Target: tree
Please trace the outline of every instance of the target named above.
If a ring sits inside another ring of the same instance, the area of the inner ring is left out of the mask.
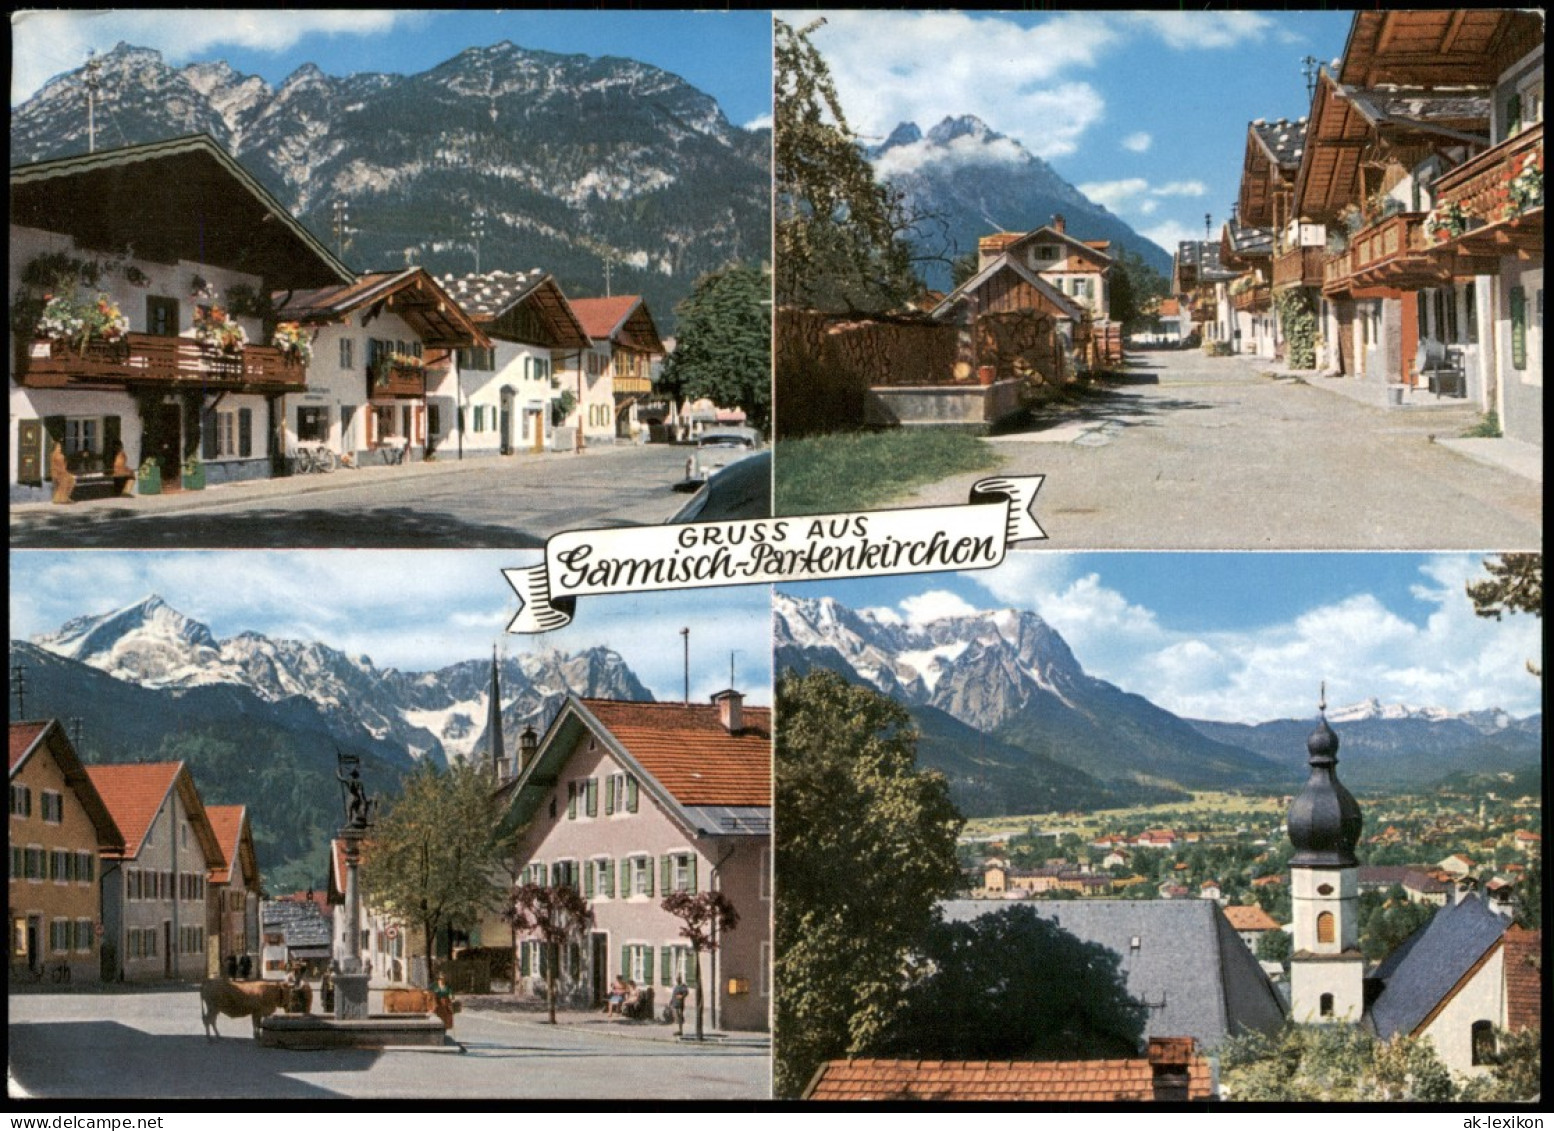
[[[576,888],[566,884],[554,885],[523,884],[515,888],[503,915],[516,931],[534,936],[544,945],[546,956],[545,973],[550,1024],[556,1024],[556,979],[563,945],[581,941],[593,925],[594,915],[590,905]]]
[[[1542,597],[1542,554],[1519,553],[1501,555],[1485,559],[1484,568],[1490,577],[1466,583],[1466,591],[1478,616],[1501,621],[1505,612],[1528,613],[1541,619]],[[1541,664],[1529,659],[1526,666],[1534,676],[1541,676]]]
[[[739,920],[737,912],[721,891],[692,892],[676,891],[661,900],[661,909],[684,921],[679,933],[691,944],[695,966],[695,1005],[696,1013],[695,1034],[698,1041],[703,1040],[703,981],[700,961],[702,952],[715,950],[719,944],[719,935],[736,928]]]
[[[498,909],[506,890],[500,875],[508,848],[496,833],[498,810],[487,771],[464,763],[442,771],[425,759],[403,782],[403,792],[365,842],[361,878],[369,897],[387,916],[407,924],[421,925],[430,978],[435,978],[434,949],[438,930],[473,927],[483,912]]]
[[[1259,936],[1256,949],[1256,957],[1262,961],[1282,963],[1287,966],[1293,954],[1293,940],[1289,932],[1281,929],[1266,930]]]
[[[873,1051],[890,1030],[903,1003],[908,963],[932,922],[935,902],[954,894],[960,881],[954,846],[964,820],[954,807],[942,774],[916,770],[916,733],[905,709],[889,699],[822,670],[805,676],[784,675],[777,687],[776,806],[783,824],[776,845],[774,1086],[778,1095],[797,1096],[821,1061]]]
[[[906,1002],[884,1047],[898,1056],[940,1059],[1083,1059],[1134,1056],[1142,1039],[1147,1009],[1128,995],[1120,956],[1095,943],[1084,942],[1026,905],[1015,905],[968,922],[935,922],[925,935],[916,960],[920,974],[906,995]]]
[[[675,348],[666,358],[659,387],[675,399],[707,397],[719,405],[743,407],[752,425],[766,431],[771,416],[771,353],[770,286],[767,274],[750,266],[736,266],[701,277],[690,295],[677,306],[679,332]]]
[[[1154,308],[1156,301],[1169,295],[1169,283],[1160,273],[1151,268],[1136,251],[1124,248],[1119,250],[1109,273],[1109,314],[1112,320],[1123,324],[1126,329],[1134,329],[1144,317],[1144,312]]]
[[[774,153],[776,292],[780,305],[839,312],[878,313],[901,307],[919,288],[911,269],[911,249],[901,234],[911,226],[898,193],[879,183],[847,122],[824,59],[808,38],[825,20],[796,29],[780,19],[774,21]]]

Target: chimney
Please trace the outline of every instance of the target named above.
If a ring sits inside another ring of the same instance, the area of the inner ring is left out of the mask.
[[[1149,1039],[1147,1057],[1152,1069],[1152,1098],[1157,1102],[1182,1103],[1189,1099],[1190,1066],[1195,1050],[1194,1038],[1189,1037],[1157,1037]]]
[[[1056,232],[1060,234],[1065,234],[1066,230],[1066,223],[1064,217],[1061,213],[1055,213],[1052,217],[1050,227]]]
[[[742,729],[742,694],[732,688],[713,695],[713,701],[719,706],[719,722],[731,734],[738,734]]]
[[[521,774],[532,763],[537,751],[537,735],[531,724],[525,727],[520,736],[517,767],[516,772]]]

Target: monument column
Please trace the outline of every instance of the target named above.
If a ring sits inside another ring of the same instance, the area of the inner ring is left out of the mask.
[[[360,949],[360,906],[359,869],[361,845],[367,833],[371,804],[360,778],[359,758],[351,755],[337,755],[340,765],[337,775],[345,794],[346,821],[340,832],[345,862],[345,920],[343,937],[336,940],[335,967],[335,1017],[339,1020],[364,1020],[369,1016],[368,999],[369,972],[363,968]]]

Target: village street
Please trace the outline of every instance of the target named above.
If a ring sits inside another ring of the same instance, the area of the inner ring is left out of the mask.
[[[991,439],[1004,460],[997,473],[1046,475],[1033,509],[1050,540],[1027,546],[1060,549],[1536,549],[1541,543],[1541,450],[1506,440],[1457,440],[1480,419],[1474,407],[1419,391],[1404,408],[1383,408],[1381,387],[1356,388],[1357,383],[1270,375],[1277,363],[1248,356],[1209,358],[1199,350],[1130,352],[1128,378],[1111,393],[1049,414],[1034,427]],[[939,481],[891,506],[963,503],[977,473]],[[1506,455],[1528,473],[1519,474],[1468,457],[1482,448]]]
[[[204,491],[73,503],[11,506],[11,547],[264,548],[534,548],[559,531],[579,528],[661,523],[690,497],[671,489],[683,476],[688,446],[624,444],[589,448],[584,454],[562,453],[458,461],[451,452],[431,463],[341,469],[328,473],[214,486]]]
[[[392,1098],[459,1099],[501,1097],[645,1101],[653,1099],[756,1100],[769,1096],[769,1047],[761,1037],[702,1046],[670,1039],[668,1026],[647,1025],[633,1031],[592,1018],[554,1028],[543,1022],[543,1015],[463,1011],[452,1032],[459,1044],[436,1049],[296,1051],[262,1048],[252,1040],[248,1021],[220,1020],[221,1039],[204,1038],[195,988],[141,992],[10,995],[9,1002],[9,1072],[12,1086],[36,1098],[188,1098],[227,1099]]]

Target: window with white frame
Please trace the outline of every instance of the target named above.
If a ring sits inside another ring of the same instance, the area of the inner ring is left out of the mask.
[[[50,950],[56,953],[64,953],[69,951],[71,947],[73,930],[72,922],[68,919],[57,918],[50,921]]]
[[[628,858],[626,863],[630,878],[629,895],[633,897],[653,896],[653,862],[650,856],[638,855]]]
[[[354,339],[349,337],[340,337],[339,342],[339,368],[343,371],[350,371],[355,368],[354,359]]]
[[[693,949],[681,942],[673,942],[660,947],[660,974],[661,984],[672,987],[677,980],[682,980],[689,986],[696,985],[696,972]]]
[[[44,850],[40,845],[29,845],[26,849],[26,879],[31,882],[41,882],[45,877],[47,862]]]
[[[50,877],[55,883],[63,884],[68,882],[72,861],[72,855],[69,851],[61,849],[53,849],[50,854],[51,858]]]
[[[673,892],[696,892],[696,858],[693,852],[679,852],[666,855],[663,861],[662,894]]]
[[[81,952],[88,952],[92,949],[94,930],[93,920],[82,918],[75,921],[74,940],[74,950]]]
[[[10,813],[11,817],[27,818],[32,814],[31,789],[25,785],[11,784],[10,789]]]
[[[598,857],[587,862],[585,866],[585,883],[584,896],[597,899],[612,899],[615,895],[615,868],[614,859],[607,857]]]
[[[651,985],[653,981],[654,963],[653,949],[650,945],[639,943],[628,943],[623,946],[622,965],[623,976],[640,985]]]
[[[40,814],[43,821],[52,824],[62,823],[63,815],[63,795],[58,792],[44,789],[40,794]]]
[[[634,776],[626,773],[614,773],[607,780],[605,814],[634,813],[638,811],[638,784]]]

